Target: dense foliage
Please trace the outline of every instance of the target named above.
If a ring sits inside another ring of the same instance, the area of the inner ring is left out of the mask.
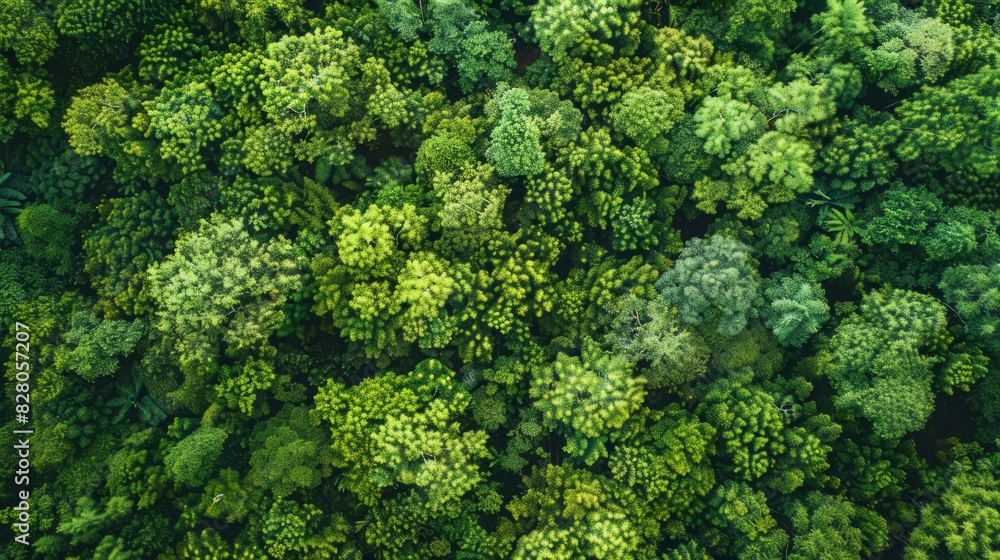
[[[0,311],[6,402],[15,402],[15,320],[31,327],[31,546],[3,538],[0,557],[12,560],[361,559],[553,560],[1000,559],[1000,3],[995,0],[360,0],[0,0]],[[13,430],[23,426],[4,413],[0,521],[17,523]]]

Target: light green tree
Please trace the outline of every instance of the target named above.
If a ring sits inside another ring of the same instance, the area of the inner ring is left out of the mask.
[[[534,407],[540,411],[546,427],[560,431],[566,438],[565,452],[590,464],[606,454],[606,443],[614,439],[615,431],[623,426],[641,407],[645,393],[643,389],[644,379],[633,375],[629,364],[624,358],[585,349],[583,359],[559,353],[554,364],[538,369],[534,373],[529,394],[534,400]]]
[[[461,499],[483,480],[480,462],[489,456],[486,432],[461,429],[459,421],[472,400],[465,387],[453,379],[453,373],[436,360],[424,360],[408,376],[386,372],[350,388],[331,380],[316,398],[316,412],[331,428],[332,465],[343,470],[342,483],[362,504],[373,510],[376,519],[365,531],[368,540],[394,558],[405,557],[405,551],[422,546],[420,527],[439,517],[456,517]]]
[[[496,95],[486,106],[486,110],[497,122],[490,136],[490,143],[485,155],[496,167],[497,173],[503,176],[533,176],[542,171],[544,164],[544,153],[540,145],[541,133],[538,125],[530,113],[530,104],[528,93],[523,89],[501,87]]]
[[[511,189],[503,185],[498,181],[493,167],[487,164],[467,165],[458,173],[436,173],[433,182],[434,193],[440,199],[442,206],[438,216],[443,238],[450,244],[460,249],[469,250],[481,246],[494,234],[503,229],[503,214],[504,206]]]
[[[1000,540],[1000,484],[990,473],[968,469],[964,472],[958,472],[951,478],[945,491],[937,501],[933,502],[921,511],[920,523],[911,533],[904,554],[905,560],[929,560],[940,557],[941,552],[956,560],[971,560],[975,558],[995,558]]]
[[[239,220],[223,220],[217,216],[210,221],[202,221],[198,231],[185,234],[178,239],[173,253],[150,268],[148,275],[149,291],[155,311],[153,326],[172,346],[178,363],[184,373],[190,391],[202,392],[208,387],[193,387],[206,382],[206,377],[222,354],[239,360],[258,354],[285,319],[283,308],[286,301],[300,289],[302,260],[289,241],[281,237],[262,242],[250,237]]]
[[[752,383],[752,373],[744,371],[715,382],[701,402],[697,411],[699,416],[716,428],[720,443],[720,454],[732,462],[734,475],[744,480],[752,481],[762,477],[775,465],[776,457],[786,450],[783,434],[784,418],[773,396]]]
[[[697,123],[696,134],[704,140],[704,152],[722,158],[726,158],[735,147],[738,152],[745,150],[751,143],[763,134],[766,118],[758,108],[745,102],[726,96],[719,97],[711,96],[704,99],[694,114],[695,123]]]
[[[314,310],[320,315],[331,315],[333,323],[345,338],[362,344],[365,354],[372,358],[403,355],[414,342],[425,348],[440,348],[451,340],[457,327],[457,320],[448,304],[462,296],[470,289],[465,280],[466,268],[454,266],[428,250],[429,220],[412,205],[406,204],[401,208],[378,205],[369,206],[363,213],[349,207],[329,221],[330,233],[336,240],[336,254],[320,253],[312,260],[312,270],[318,284]]]
[[[573,58],[610,59],[616,51],[614,44],[627,44],[638,39],[639,2],[632,0],[591,0],[583,4],[560,0],[544,0],[533,10],[530,21],[542,50],[559,64]],[[595,17],[586,17],[588,13],[598,15]]]
[[[539,469],[526,480],[528,488],[524,494],[515,498],[508,506],[515,519],[524,529],[516,544],[512,558],[516,560],[561,560],[580,559],[609,560],[617,558],[653,559],[655,548],[650,540],[656,532],[656,523],[648,519],[648,514],[632,494],[626,491],[616,491],[613,483],[602,476],[567,466],[550,465]]]
[[[627,92],[611,110],[610,119],[618,133],[630,139],[653,156],[665,153],[669,144],[666,136],[683,116],[683,98],[681,92],[675,89],[662,90],[643,87]]]
[[[873,31],[873,27],[865,12],[865,3],[861,0],[827,0],[827,9],[813,16],[811,22],[819,27],[819,35],[815,41],[817,48],[821,54],[832,58],[849,57],[858,57],[860,52],[866,47]]]
[[[714,214],[717,202],[725,202],[729,210],[735,210],[738,218],[749,219],[760,218],[769,205],[793,201],[797,195],[810,191],[813,185],[813,165],[815,151],[808,143],[777,131],[769,131],[752,144],[739,158],[720,167],[729,176],[722,179],[704,178],[695,184],[693,198],[698,201],[698,209]]]

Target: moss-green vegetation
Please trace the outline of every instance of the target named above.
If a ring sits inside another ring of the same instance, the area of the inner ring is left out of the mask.
[[[0,538],[0,557],[12,560],[331,560],[707,560],[1000,559],[1000,44],[1000,3],[995,0],[349,0],[0,0],[0,362],[5,363],[5,411],[14,402],[14,320],[31,326],[32,548]],[[20,426],[5,412],[0,437],[0,524],[16,521],[11,431]]]

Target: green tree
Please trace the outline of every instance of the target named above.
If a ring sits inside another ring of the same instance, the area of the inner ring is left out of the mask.
[[[457,66],[460,87],[464,93],[470,93],[479,89],[490,88],[511,78],[512,72],[516,66],[512,40],[502,31],[490,29],[484,21],[470,23],[464,30],[464,37],[460,42],[462,47]]]
[[[792,542],[791,554],[787,557],[796,560],[809,560],[830,559],[846,560],[873,555],[886,548],[888,544],[887,522],[875,512],[858,507],[845,499],[812,491],[802,499],[790,503],[788,510],[796,535]]]
[[[706,212],[714,213],[717,202],[724,201],[729,210],[735,210],[738,217],[753,219],[760,218],[769,205],[793,201],[798,195],[809,191],[813,185],[813,165],[815,151],[808,143],[777,131],[769,131],[762,136],[739,158],[722,166],[722,170],[729,175],[724,179],[704,178],[696,183],[693,198],[698,200],[698,208]]]
[[[312,504],[302,504],[288,500],[276,500],[270,508],[263,523],[263,538],[268,556],[275,559],[300,558],[304,560],[320,560],[332,558],[342,558],[337,554],[350,549],[341,545],[348,539],[349,528],[343,516],[336,514],[328,516],[319,508]]]
[[[879,26],[875,34],[879,44],[877,48],[868,52],[866,62],[870,70],[875,76],[880,87],[894,94],[900,90],[919,84],[933,84],[945,74],[954,56],[954,30],[947,24],[936,18],[918,17],[915,12],[903,11],[900,19]]]
[[[39,128],[46,128],[55,99],[50,77],[42,69],[52,56],[56,47],[57,37],[53,24],[51,10],[28,0],[6,0],[1,7],[5,17],[0,24],[0,48],[6,56],[0,64],[0,75],[5,83],[0,89],[0,105],[3,109],[0,115],[0,141],[7,142],[16,130],[35,132]]]
[[[90,72],[98,71],[101,67],[99,63],[112,64],[125,58],[128,45],[136,35],[145,29],[148,25],[164,15],[170,4],[161,4],[144,0],[114,0],[110,2],[95,2],[91,0],[72,0],[58,5],[56,23],[62,36],[72,39],[74,48],[79,50],[78,61],[91,67]]]
[[[290,242],[280,236],[263,243],[249,236],[240,221],[215,218],[210,222],[203,220],[198,231],[184,234],[176,242],[174,252],[148,270],[148,288],[155,311],[154,328],[172,344],[176,359],[186,377],[187,385],[185,393],[176,395],[186,400],[189,406],[196,406],[207,387],[201,386],[221,354],[238,359],[254,355],[267,345],[268,338],[280,327],[285,318],[283,305],[301,286],[302,259],[294,250]]]
[[[582,4],[560,0],[545,0],[532,11],[530,22],[542,51],[559,64],[574,58],[587,58],[609,60],[616,52],[615,45],[627,45],[638,40],[639,3],[633,0],[596,0]],[[586,13],[599,14],[598,17],[587,17]]]
[[[740,152],[744,151],[751,143],[763,134],[766,118],[757,107],[728,96],[719,97],[711,96],[705,98],[699,106],[694,115],[697,136],[704,140],[704,152],[722,158],[727,157],[735,148]]]
[[[971,257],[978,252],[983,253],[987,251],[988,243],[996,228],[989,213],[964,206],[945,207],[937,223],[920,241],[930,259],[937,261],[952,262]]]
[[[454,54],[460,50],[465,29],[477,19],[476,13],[465,0],[433,0],[427,3],[428,11],[431,16],[428,23],[433,35],[432,39],[428,43],[428,49],[445,55]]]
[[[218,398],[215,402],[222,403],[229,408],[250,416],[255,416],[266,409],[266,405],[257,397],[265,391],[271,388],[275,380],[274,365],[267,359],[258,359],[250,357],[238,365],[232,366],[224,365],[219,368],[219,382],[215,387],[215,393]]]
[[[696,544],[689,542],[684,542],[679,546],[663,555],[661,560],[712,560],[712,558],[703,548]]]
[[[650,250],[660,247],[662,243],[680,244],[678,232],[667,228],[666,220],[660,219],[666,212],[667,203],[672,207],[671,201],[660,205],[643,195],[622,206],[612,221],[612,248],[618,252],[624,252]]]
[[[0,242],[7,243],[18,240],[18,235],[15,225],[16,217],[24,210],[24,204],[28,197],[23,191],[27,190],[26,186],[18,186],[15,181],[8,182],[12,175],[6,172],[0,178]],[[2,186],[5,182],[8,186]]]
[[[363,57],[360,48],[339,29],[325,27],[306,34],[271,43],[260,65],[264,112],[269,122],[267,126],[258,126],[248,133],[242,149],[242,163],[259,175],[287,172],[295,161],[315,162],[319,158],[328,165],[345,165],[353,159],[352,151],[359,143],[374,140],[379,127],[395,127],[409,121],[411,117],[406,95],[393,84],[386,68],[376,59]]]
[[[529,395],[535,399],[533,406],[541,412],[544,426],[559,430],[566,438],[564,449],[567,454],[581,459],[590,465],[606,454],[606,442],[614,439],[615,432],[640,410],[644,395],[643,378],[633,376],[630,365],[624,358],[598,352],[585,346],[583,359],[559,353],[554,364],[534,371]]]
[[[343,116],[347,112],[351,95],[347,85],[358,76],[360,50],[338,30],[329,27],[300,37],[294,37],[268,45],[267,54],[261,64],[261,70],[267,80],[261,89],[264,96],[264,111],[282,132],[294,134],[315,128],[319,117],[335,118]]]
[[[462,430],[458,420],[470,405],[471,399],[465,387],[454,380],[452,372],[435,360],[424,360],[408,376],[387,372],[349,388],[331,380],[317,395],[316,411],[330,426],[334,466],[343,470],[342,485],[374,513],[374,522],[365,529],[366,539],[392,558],[406,557],[408,552],[428,546],[421,537],[421,527],[436,518],[456,516],[460,500],[483,480],[479,462],[488,456],[486,433],[476,430]]]
[[[657,184],[656,169],[645,150],[631,146],[618,147],[613,143],[609,129],[604,128],[592,128],[582,132],[579,138],[571,142],[559,152],[556,163],[557,167],[564,169],[573,186],[574,194],[580,195],[574,212],[580,222],[594,228],[606,228],[615,217],[621,214],[623,207],[629,199],[646,192],[653,191]]]
[[[422,4],[420,10],[412,0],[379,0],[378,4],[380,11],[388,22],[390,27],[399,34],[400,38],[405,41],[414,41],[417,37],[417,33],[423,24]]]
[[[512,557],[516,560],[538,559],[545,560],[636,558],[653,558],[655,548],[650,540],[658,528],[631,493],[615,491],[613,484],[604,477],[570,467],[550,465],[539,469],[526,480],[527,491],[510,502],[509,508],[515,519],[523,528]]]
[[[77,250],[82,219],[76,212],[63,210],[53,204],[30,204],[18,215],[17,222],[21,240],[29,254],[44,263],[59,275],[69,276],[78,265]]]
[[[161,84],[185,75],[195,60],[208,52],[203,38],[197,35],[192,27],[178,23],[158,25],[149,33],[144,36],[138,50],[139,62],[138,69],[140,77],[145,81]]]
[[[941,553],[957,560],[996,557],[1000,538],[1000,486],[994,476],[987,472],[971,470],[957,472],[948,482],[947,488],[937,501],[933,502],[921,511],[920,522],[910,535],[904,554],[905,560],[919,560],[939,558]]]
[[[131,507],[129,500],[123,497],[112,497],[102,504],[89,497],[81,497],[76,501],[75,506],[71,511],[59,524],[57,528],[58,533],[69,535],[71,544],[83,543],[88,544],[96,543],[104,532],[108,531],[115,523],[120,521],[130,513]]]
[[[485,155],[496,167],[497,173],[503,176],[533,176],[542,171],[544,164],[544,153],[540,145],[541,131],[530,113],[530,102],[527,92],[523,89],[501,87],[493,99],[486,105],[486,111],[498,122],[490,135],[490,143]]]
[[[443,205],[438,215],[443,238],[450,244],[461,249],[468,250],[483,246],[496,232],[503,230],[503,212],[505,203],[511,190],[498,182],[492,166],[485,164],[467,165],[458,173],[436,173],[433,182],[434,192]]]
[[[177,483],[190,488],[196,488],[200,486],[211,477],[222,455],[224,443],[229,435],[223,429],[210,427],[201,427],[171,446],[164,456],[164,463],[168,475]]]
[[[831,58],[850,57],[856,57],[867,45],[873,28],[865,12],[865,3],[861,0],[827,0],[827,10],[816,14],[812,18],[813,24],[819,27],[818,31],[819,35],[815,42],[820,53]]]
[[[162,440],[162,433],[152,429],[145,429],[131,435],[120,442],[121,448],[111,456],[108,462],[108,472],[106,484],[112,495],[125,496],[134,501],[137,509],[141,511],[153,507],[169,486],[165,466],[154,459],[155,448]]]
[[[100,180],[106,173],[106,168],[97,156],[78,156],[65,140],[48,142],[37,142],[26,160],[33,170],[26,184],[19,175],[12,175],[9,186],[27,193],[32,190],[42,201],[65,207],[81,202],[95,194],[105,192]]]
[[[678,527],[677,520],[689,518],[689,508],[697,508],[696,503],[711,491],[716,479],[710,460],[715,453],[714,439],[716,431],[710,424],[701,421],[674,404],[655,416],[659,418],[633,440],[616,446],[609,458],[608,464],[614,480],[629,487],[649,504],[651,514],[661,521],[676,520],[669,527]]]
[[[164,258],[173,248],[173,235],[176,224],[176,217],[161,197],[152,191],[144,191],[133,197],[107,199],[98,206],[100,220],[96,228],[84,232],[83,250],[86,257],[85,270],[88,274],[92,285],[100,296],[99,307],[108,314],[126,313],[135,314],[142,309],[145,295],[143,291],[146,285],[150,266]]]
[[[933,378],[932,366],[941,360],[932,350],[939,342],[946,326],[946,308],[931,296],[903,290],[892,290],[883,292],[871,292],[864,297],[860,314],[849,317],[838,326],[831,341],[832,362],[827,370],[831,381],[838,394],[836,401],[839,407],[858,410],[861,415],[872,422],[876,434],[891,441],[922,427],[934,409]]]
[[[336,254],[320,253],[312,261],[313,274],[318,284],[314,310],[321,315],[329,314],[344,338],[361,343],[365,354],[370,358],[399,356],[405,354],[411,344],[416,342],[423,348],[439,348],[450,342],[458,323],[448,306],[449,302],[462,296],[469,288],[463,284],[463,268],[451,266],[428,249],[428,219],[408,203],[401,208],[372,204],[363,213],[349,207],[329,221],[330,233],[336,240]]]
[[[879,208],[880,214],[870,220],[868,227],[861,233],[862,240],[869,244],[881,243],[887,245],[892,249],[897,249],[901,245],[915,245],[926,236],[926,231],[937,218],[943,206],[939,198],[933,194],[922,189],[903,187],[888,190]]]
[[[772,395],[752,384],[752,373],[746,371],[716,381],[698,406],[698,415],[716,428],[720,443],[720,454],[732,462],[733,473],[742,480],[753,481],[765,475],[774,465],[777,456],[786,450],[782,433],[784,422],[782,414]]]
[[[989,181],[1000,172],[997,158],[992,147],[995,137],[990,131],[997,125],[1000,114],[990,102],[1000,91],[1000,72],[986,67],[975,73],[959,77],[942,86],[927,87],[902,102],[896,111],[904,132],[896,150],[903,162],[920,159],[946,172],[945,182],[955,190],[958,196],[970,205],[988,205],[994,203],[1000,195],[989,187]]]
[[[317,488],[321,482],[331,471],[332,454],[328,430],[313,421],[308,408],[285,405],[275,417],[256,425],[250,439],[250,469],[246,478],[249,483],[271,491],[278,500],[297,491],[309,492]]]
[[[719,539],[722,554],[741,559],[768,558],[779,556],[786,547],[789,535],[777,527],[777,523],[771,514],[767,499],[763,492],[754,489],[744,482],[728,480],[716,486],[708,500],[708,510],[705,515],[705,521],[720,534],[712,540]]]
[[[831,185],[846,192],[868,191],[874,187],[887,184],[898,172],[898,163],[894,155],[894,149],[902,132],[899,123],[889,115],[862,106],[857,109],[854,116],[840,121],[841,131],[825,143],[818,153],[817,168],[831,177]]]
[[[724,335],[733,336],[743,330],[748,320],[756,315],[760,297],[760,283],[747,246],[738,241],[717,235],[707,240],[697,238],[690,240],[685,246],[673,268],[664,273],[656,283],[656,287],[668,302],[678,307],[681,319],[686,323],[705,326]]]
[[[1000,264],[995,263],[989,266],[981,265],[962,265],[949,268],[944,273],[940,284],[945,300],[949,301],[967,324],[968,331],[980,340],[995,353],[1000,354],[1000,342],[997,341],[1000,330]]]
[[[776,53],[782,48],[781,37],[789,27],[790,18],[797,5],[793,2],[788,0],[777,2],[762,0],[739,0],[729,5],[726,11],[724,40],[744,51],[748,58],[760,60],[766,65],[771,63]]]
[[[150,181],[168,174],[154,141],[145,138],[141,131],[148,118],[143,112],[143,102],[149,99],[150,91],[130,82],[107,77],[99,83],[81,89],[71,100],[64,117],[62,125],[70,145],[79,156],[95,156],[104,155],[112,158],[116,163],[114,177],[121,182],[128,183],[141,178]]]
[[[939,390],[949,395],[954,394],[955,389],[966,392],[970,391],[973,385],[988,374],[989,357],[985,356],[981,348],[974,346],[968,346],[965,342],[953,345],[939,375],[937,376],[935,389]]]
[[[91,313],[85,312],[73,313],[70,323],[70,329],[63,335],[64,345],[56,349],[53,365],[59,370],[72,371],[90,381],[96,381],[98,377],[111,376],[117,373],[121,360],[128,357],[136,348],[142,338],[144,329],[142,321],[106,320],[102,321]]]
[[[668,388],[675,391],[686,383],[694,381],[706,373],[709,350],[703,339],[690,327],[682,325],[677,312],[663,297],[648,300],[633,296],[628,296],[623,299],[605,338],[620,355],[637,364],[650,364],[642,369],[647,389]]]
[[[618,103],[611,110],[610,119],[618,133],[630,139],[652,156],[662,154],[667,151],[669,143],[667,136],[683,115],[683,96],[677,89],[660,90],[643,87],[626,93]]]
[[[820,287],[807,281],[803,277],[789,276],[769,287],[765,292],[770,304],[764,311],[765,320],[767,325],[784,345],[793,346],[802,346],[829,318],[829,306]]]
[[[146,104],[146,110],[149,116],[152,132],[161,142],[159,147],[163,160],[175,162],[180,165],[182,173],[189,174],[206,168],[202,152],[212,142],[220,137],[222,126],[220,122],[221,111],[213,99],[212,92],[206,84],[198,82],[191,82],[177,88],[164,88],[158,97]]]
[[[264,557],[257,546],[246,546],[239,543],[233,544],[223,539],[215,529],[205,529],[199,533],[194,531],[188,532],[174,548],[163,555],[164,560],[180,560],[190,558],[210,558],[214,560],[259,560]]]

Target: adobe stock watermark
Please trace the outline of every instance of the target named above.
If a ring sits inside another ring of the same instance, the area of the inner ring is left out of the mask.
[[[12,449],[16,455],[16,465],[14,476],[17,504],[13,507],[17,516],[17,522],[13,524],[15,535],[15,541],[25,546],[29,545],[31,517],[30,506],[30,438],[34,431],[29,428],[31,411],[30,402],[30,379],[31,375],[30,356],[30,328],[22,323],[16,321],[14,333],[15,341],[14,358],[15,400],[14,407],[16,419],[21,428],[13,430],[16,439]]]

